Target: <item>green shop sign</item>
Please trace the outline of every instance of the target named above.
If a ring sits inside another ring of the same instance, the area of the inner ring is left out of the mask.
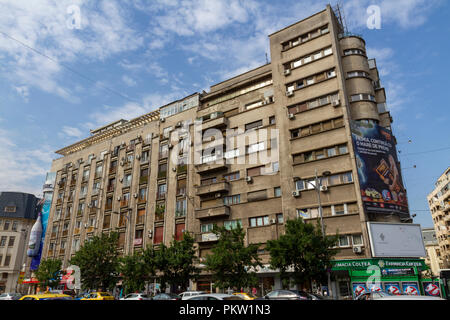
[[[337,260],[331,261],[332,267],[332,271],[349,270],[362,270],[366,269],[371,266],[376,266],[380,268],[412,268],[416,267],[424,270],[429,268],[426,265],[424,260],[420,259],[413,260],[399,259],[361,259],[357,260]]]

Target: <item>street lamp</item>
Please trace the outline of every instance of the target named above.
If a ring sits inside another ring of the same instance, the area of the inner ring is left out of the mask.
[[[326,171],[322,172],[322,176],[319,180],[317,169],[315,171],[315,177],[314,184],[306,180],[303,180],[310,185],[316,190],[318,199],[319,211],[320,218],[321,224],[321,229],[323,238],[325,238],[325,233],[323,221],[323,214],[320,195],[321,192],[322,182],[323,177],[326,177],[331,175],[331,171]],[[327,269],[328,289],[328,294],[331,295],[331,275],[329,271]],[[294,177],[294,182],[301,180],[301,178],[299,177]]]

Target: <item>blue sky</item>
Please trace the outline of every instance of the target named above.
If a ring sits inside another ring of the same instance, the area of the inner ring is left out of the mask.
[[[211,85],[265,63],[267,53],[270,58],[268,34],[324,9],[327,1],[299,0],[294,1],[218,0],[189,1],[173,0],[143,1],[96,0],[0,0],[0,190],[29,192],[39,194],[52,159],[58,157],[54,151],[88,136],[90,130],[121,118],[130,119],[195,92],[207,91]],[[386,89],[387,101],[394,119],[393,130],[396,136],[412,213],[418,214],[414,221],[425,227],[433,226],[425,197],[433,188],[434,181],[450,164],[448,97],[449,44],[450,24],[450,6],[445,0],[407,0],[387,1],[349,0],[343,1],[348,28],[352,31],[362,34],[366,40],[369,57],[377,58],[382,82]],[[366,10],[371,4],[381,7],[381,29],[368,29],[366,23],[368,16]],[[80,8],[79,17],[73,8]]]

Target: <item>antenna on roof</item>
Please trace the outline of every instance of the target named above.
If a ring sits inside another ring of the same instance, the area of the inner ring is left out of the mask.
[[[344,8],[341,1],[337,1],[335,7],[334,5],[333,11],[342,29],[343,34],[348,32],[348,29],[345,17]]]
[[[266,60],[266,64],[268,64],[269,63],[267,51],[265,54]]]

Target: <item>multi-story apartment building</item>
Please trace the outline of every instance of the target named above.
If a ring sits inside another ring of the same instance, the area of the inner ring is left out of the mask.
[[[445,170],[445,171],[438,179],[435,184],[435,188],[427,197],[436,233],[437,239],[439,244],[440,252],[443,262],[442,268],[450,268],[450,167]]]
[[[135,250],[180,238],[184,230],[195,234],[200,261],[208,254],[217,239],[211,231],[214,224],[232,227],[239,224],[245,229],[247,243],[260,243],[259,253],[266,265],[270,259],[264,243],[278,237],[284,230],[284,221],[301,216],[307,221],[315,222],[319,214],[317,194],[312,184],[317,175],[321,182],[321,203],[326,234],[340,234],[336,259],[357,259],[372,258],[366,221],[401,221],[402,216],[388,212],[376,214],[366,212],[363,207],[350,125],[351,121],[379,125],[390,130],[392,119],[386,107],[385,91],[381,85],[375,61],[366,56],[365,42],[361,36],[345,32],[329,5],[325,10],[270,35],[271,62],[212,86],[209,92],[197,93],[132,120],[121,120],[91,132],[90,137],[56,152],[63,156],[53,162],[51,172],[57,172],[57,180],[44,249],[44,257],[59,257],[66,263],[85,240],[95,234],[117,229],[120,233],[118,248],[126,255]],[[259,270],[263,290],[282,286],[276,272],[267,267]],[[336,274],[332,279],[340,295],[349,295],[349,276]],[[210,288],[210,278],[206,275],[196,283],[198,289]]]
[[[443,267],[443,259],[442,261],[439,245],[434,228],[422,228],[422,232],[424,243],[426,249],[427,255],[425,258],[425,262],[430,268],[431,275],[435,276],[435,277],[439,276],[439,272]]]
[[[27,259],[27,248],[32,226],[37,219],[39,207],[38,203],[39,199],[30,194],[14,192],[1,192],[0,195],[0,293],[18,291],[18,280],[20,272],[27,270],[32,259]]]

